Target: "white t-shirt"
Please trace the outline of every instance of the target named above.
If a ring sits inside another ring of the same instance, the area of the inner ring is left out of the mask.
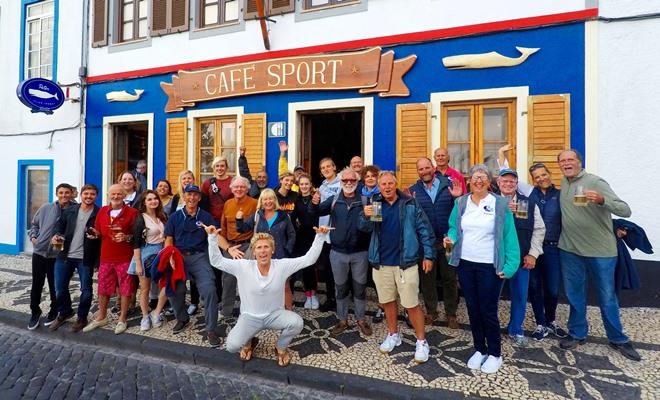
[[[473,262],[493,264],[494,260],[494,235],[496,198],[490,193],[485,198],[480,201],[477,206],[472,200],[472,195],[468,198],[467,205],[461,220],[461,228],[463,236],[461,248],[461,258]]]

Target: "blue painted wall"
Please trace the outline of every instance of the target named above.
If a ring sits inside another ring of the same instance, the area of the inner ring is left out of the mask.
[[[374,162],[386,169],[395,169],[396,121],[396,105],[400,103],[430,102],[430,93],[529,85],[530,95],[570,93],[571,97],[571,145],[584,153],[584,23],[575,23],[566,25],[500,33],[422,43],[393,46],[396,60],[415,53],[417,60],[415,65],[403,78],[412,93],[406,98],[380,98],[374,95]],[[186,112],[168,113],[163,112],[167,99],[159,86],[160,81],[171,82],[171,76],[166,75],[96,84],[89,86],[87,99],[86,182],[102,185],[102,121],[104,116],[145,113],[154,113],[154,182],[165,176],[165,119],[186,116]],[[268,121],[288,121],[288,103],[357,97],[362,96],[355,90],[342,91],[282,93],[256,95],[199,103],[195,109],[243,106],[245,113],[266,113]],[[442,57],[460,54],[496,51],[506,56],[519,57],[515,46],[542,48],[523,64],[517,67],[476,70],[447,70],[442,65]],[[108,91],[146,89],[140,101],[133,103],[108,103],[104,96]],[[268,138],[267,143],[267,172],[272,177],[277,176],[278,138]]]

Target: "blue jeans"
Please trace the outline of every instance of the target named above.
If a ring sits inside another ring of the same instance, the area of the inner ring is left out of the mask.
[[[508,331],[509,335],[522,335],[524,334],[522,326],[525,318],[529,281],[530,270],[524,269],[521,264],[519,268],[513,276],[508,280],[511,303],[510,316],[510,320],[508,326]]]
[[[597,290],[602,318],[607,336],[610,342],[618,344],[629,342],[629,338],[624,334],[621,322],[618,301],[615,292],[614,277],[616,261],[616,257],[586,257],[562,250],[560,250],[560,256],[561,268],[565,291],[570,305],[570,313],[568,323],[569,334],[576,339],[585,339],[588,334],[588,324],[586,316],[587,306],[586,302],[588,285],[587,274]]]
[[[555,321],[557,304],[558,304],[558,295],[561,279],[561,274],[559,256],[559,248],[555,245],[543,245],[544,254],[539,257],[536,263],[536,267],[530,271],[529,292],[529,298],[532,305],[536,323],[538,325],[546,326]]]
[[[89,311],[91,306],[93,294],[92,289],[92,279],[93,271],[91,266],[84,265],[82,259],[62,258],[58,257],[55,263],[55,279],[57,310],[60,315],[66,315],[73,312],[71,298],[69,290],[69,285],[73,274],[77,268],[80,282],[80,287],[81,293],[77,313],[78,319],[87,319]]]

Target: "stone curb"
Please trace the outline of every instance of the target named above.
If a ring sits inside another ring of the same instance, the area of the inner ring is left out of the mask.
[[[453,399],[476,398],[476,396],[442,389],[425,389],[413,387],[402,384],[337,372],[319,368],[292,364],[288,367],[282,369],[272,360],[256,358],[246,363],[240,361],[237,355],[220,350],[167,341],[159,339],[130,334],[115,335],[111,330],[99,329],[91,333],[72,333],[66,328],[51,332],[42,326],[34,331],[29,331],[25,328],[30,315],[11,310],[0,309],[0,322],[25,330],[26,334],[34,334],[58,338],[62,340],[77,342],[95,346],[108,347],[164,359],[212,368],[218,370],[249,375],[283,383],[297,385],[341,395],[375,399],[404,399],[408,400],[427,399]]]

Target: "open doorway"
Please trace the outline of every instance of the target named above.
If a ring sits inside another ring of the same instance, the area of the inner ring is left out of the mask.
[[[323,179],[320,175],[318,167],[320,160],[326,157],[331,157],[337,166],[338,170],[349,165],[350,159],[356,155],[363,157],[363,127],[364,113],[362,109],[333,109],[331,110],[317,110],[301,113],[301,163],[306,171],[310,171],[314,185],[318,187]]]
[[[111,184],[114,183],[120,173],[126,170],[134,170],[139,160],[147,160],[148,142],[148,121],[141,121],[137,122],[120,123],[112,125],[112,148],[111,171]],[[147,164],[147,168],[152,167]]]

